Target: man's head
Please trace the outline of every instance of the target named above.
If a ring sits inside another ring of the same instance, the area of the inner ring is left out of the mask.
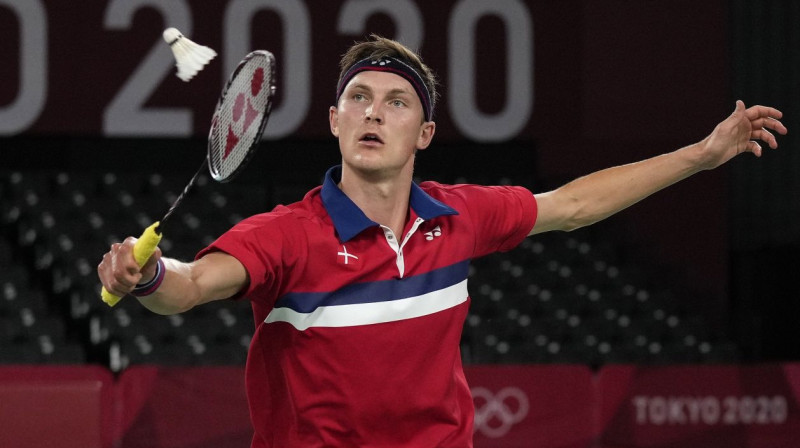
[[[337,85],[336,102],[350,79],[362,71],[369,70],[384,70],[398,75],[408,80],[412,85],[420,98],[425,112],[424,121],[432,121],[436,103],[438,98],[436,77],[432,70],[426,65],[416,53],[397,41],[381,37],[373,34],[369,40],[357,43],[351,47],[342,57],[340,61],[340,73]]]
[[[399,173],[409,178],[413,171],[415,151],[429,147],[437,126],[433,119],[433,111],[436,94],[436,84],[433,74],[412,51],[393,40],[372,36],[371,40],[355,44],[343,57],[341,63],[342,70],[336,92],[336,104],[329,109],[330,132],[338,138],[342,156],[343,174],[355,171],[377,178],[394,178]]]

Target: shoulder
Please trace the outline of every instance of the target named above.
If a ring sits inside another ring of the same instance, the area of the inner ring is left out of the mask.
[[[234,227],[243,227],[251,230],[255,228],[281,226],[291,226],[299,221],[320,219],[325,213],[319,194],[319,188],[315,188],[306,194],[302,200],[286,205],[277,205],[271,211],[254,215],[244,219]]]
[[[419,184],[419,187],[427,194],[437,199],[452,198],[458,198],[467,195],[476,188],[480,188],[480,186],[471,184],[445,184],[434,181],[424,181]]]
[[[515,198],[524,198],[533,197],[533,193],[526,188],[518,186],[507,186],[503,185],[487,186],[472,184],[444,184],[433,181],[426,181],[419,184],[420,188],[432,197],[450,206],[455,207],[460,203],[464,203],[468,205],[481,205],[485,202],[489,204],[499,200]]]
[[[277,254],[274,259],[286,259],[286,255],[299,254],[303,252],[303,248],[307,245],[308,233],[316,232],[308,225],[315,222],[320,223],[326,220],[325,215],[319,213],[317,209],[324,209],[316,198],[312,195],[313,189],[303,200],[287,205],[279,205],[270,211],[253,215],[243,219],[234,225],[220,236],[206,251],[213,248],[227,252],[242,259],[242,253]]]

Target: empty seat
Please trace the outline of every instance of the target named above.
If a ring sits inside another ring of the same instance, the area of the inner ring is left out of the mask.
[[[183,344],[163,343],[155,343],[147,339],[143,334],[131,341],[121,343],[112,343],[110,350],[111,368],[115,371],[123,370],[132,365],[147,365],[152,364],[173,366],[190,365],[194,365],[194,356],[189,347]]]
[[[40,362],[51,364],[83,364],[87,362],[86,351],[82,345],[76,342],[55,339],[47,335],[40,335],[37,340],[40,355],[39,356]]]
[[[0,351],[0,365],[29,364],[39,363],[40,359],[38,349],[35,344],[29,343],[14,343],[16,344],[4,345]]]

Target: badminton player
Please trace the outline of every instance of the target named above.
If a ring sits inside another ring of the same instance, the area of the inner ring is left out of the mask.
[[[256,325],[246,368],[246,386],[254,431],[252,447],[472,447],[473,404],[461,364],[459,341],[470,301],[466,287],[469,260],[515,247],[527,236],[547,231],[571,230],[597,222],[674,183],[703,170],[713,169],[741,153],[763,154],[757,139],[776,149],[775,133],[786,134],[778,109],[736,103],[735,110],[702,141],[650,159],[589,174],[552,191],[535,194],[521,187],[456,185],[412,181],[416,152],[428,149],[435,135],[436,81],[433,73],[414,52],[394,41],[375,36],[353,45],[342,58],[335,105],[329,109],[330,130],[339,142],[342,164],[329,169],[322,185],[311,190],[302,200],[241,221],[188,263],[164,257],[158,250],[140,272],[131,252],[134,237],[113,245],[97,268],[102,284],[115,295],[133,294],[146,307],[159,314],[179,313],[211,301],[234,298],[251,301]]]

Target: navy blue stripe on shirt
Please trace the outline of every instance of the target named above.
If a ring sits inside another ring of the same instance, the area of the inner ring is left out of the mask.
[[[449,287],[467,279],[469,271],[469,259],[455,264],[411,277],[350,285],[332,292],[295,292],[287,294],[277,300],[274,308],[288,308],[300,313],[311,313],[319,307],[367,303],[384,302],[414,297]]]

